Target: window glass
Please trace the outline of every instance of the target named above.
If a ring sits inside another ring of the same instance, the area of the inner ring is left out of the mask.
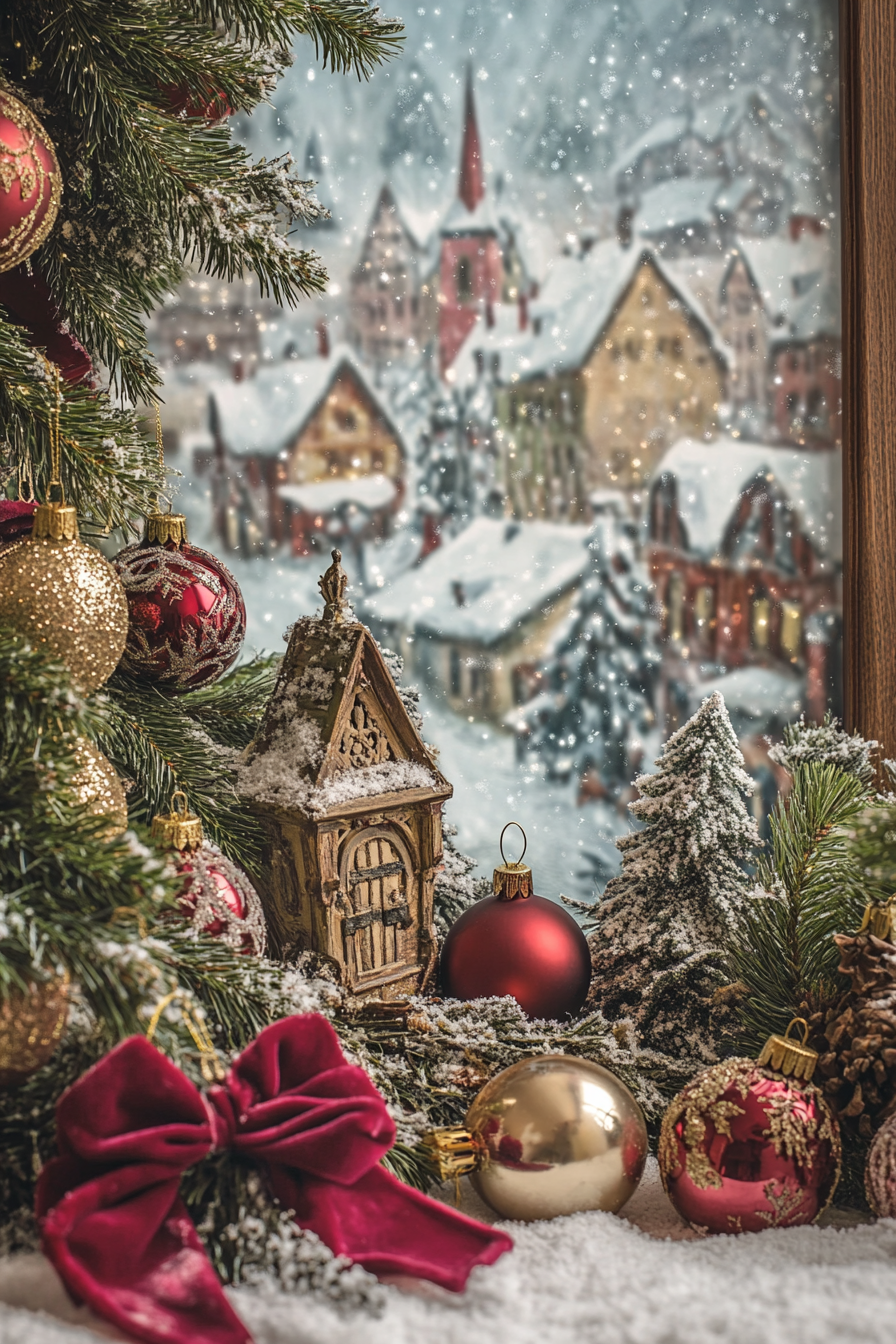
[[[467,0],[463,3],[408,6],[405,53],[364,84],[322,72],[304,46],[270,106],[234,127],[258,152],[295,156],[332,214],[298,239],[321,253],[330,274],[326,293],[284,313],[247,283],[190,278],[159,314],[153,338],[167,370],[163,419],[194,540],[220,553],[242,582],[253,649],[281,651],[284,627],[320,604],[316,580],[340,546],[358,613],[404,660],[455,795],[447,810],[464,848],[489,870],[502,824],[513,817],[526,826],[539,891],[580,895],[614,870],[633,780],[711,690],[721,689],[753,770],[768,774],[767,745],[791,718],[841,710],[840,329],[837,7],[833,0],[615,0]]]

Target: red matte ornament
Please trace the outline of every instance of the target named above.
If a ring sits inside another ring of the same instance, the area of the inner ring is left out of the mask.
[[[558,904],[533,894],[531,869],[521,861],[500,866],[494,871],[494,894],[477,902],[456,920],[446,937],[440,960],[442,989],[447,996],[464,1000],[511,995],[529,1018],[559,1020],[578,1013],[587,998],[591,975],[591,960],[587,940],[575,920]]]
[[[167,98],[170,111],[189,120],[205,119],[210,125],[216,125],[228,118],[233,110],[223,93],[209,91],[205,98],[197,98],[185,86],[170,84],[162,87],[162,91]]]
[[[714,1233],[755,1232],[771,1227],[789,1227],[813,1222],[830,1203],[840,1175],[840,1138],[837,1122],[820,1089],[810,1082],[817,1054],[785,1036],[772,1036],[757,1060],[727,1059],[704,1070],[675,1097],[663,1119],[658,1154],[663,1185],[678,1213],[697,1230]]]
[[[235,662],[245,637],[246,613],[239,587],[231,572],[212,554],[188,543],[184,515],[156,513],[149,516],[145,541],[122,550],[112,562],[124,586],[129,608],[129,628],[125,651],[120,665],[123,670],[172,694],[183,693],[217,680]]]

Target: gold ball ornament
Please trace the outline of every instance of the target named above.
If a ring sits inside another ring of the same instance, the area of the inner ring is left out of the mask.
[[[49,1062],[65,1027],[68,1009],[68,975],[42,983],[33,983],[27,993],[16,989],[0,1005],[0,1089],[9,1089],[20,1085],[32,1074]]]
[[[126,797],[120,780],[113,766],[89,739],[82,736],[77,739],[74,753],[78,768],[72,778],[72,789],[79,803],[86,808],[91,816],[108,818],[108,826],[103,829],[102,838],[110,840],[120,836],[127,829],[128,815]]]
[[[62,194],[62,177],[54,145],[40,121],[29,108],[5,90],[0,90],[0,272],[8,271],[25,261],[47,238],[57,218]]]
[[[0,621],[38,645],[43,645],[69,667],[75,687],[85,693],[98,689],[114,671],[124,650],[128,627],[128,609],[123,587],[114,569],[99,551],[79,541],[76,509],[59,503],[41,504],[34,515],[34,532],[6,548],[0,555]]]
[[[588,1060],[565,1056],[540,1056],[516,1063],[485,1084],[467,1113],[465,1127],[435,1131],[425,1141],[441,1179],[467,1174],[481,1197],[503,1218],[526,1221],[551,1218],[586,1210],[617,1212],[633,1194],[641,1178],[649,1146],[643,1112],[629,1089],[608,1070]]]

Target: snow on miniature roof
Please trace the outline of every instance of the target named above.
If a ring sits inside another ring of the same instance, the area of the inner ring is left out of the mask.
[[[545,299],[532,306],[533,323],[538,323],[538,331],[532,325],[518,340],[507,343],[501,362],[500,377],[505,383],[514,374],[523,379],[579,368],[583,365],[623,297],[641,264],[651,264],[670,287],[676,297],[703,329],[717,359],[726,366],[731,356],[703,307],[685,285],[650,248],[622,248],[614,238],[600,243],[579,260],[566,259],[568,264],[554,268],[553,283],[549,280]]]
[[[671,228],[680,228],[690,225],[713,224],[717,218],[713,203],[724,185],[722,178],[682,177],[667,180],[645,192],[641,198],[636,215],[635,228],[640,234],[657,234]]]
[[[370,510],[382,509],[392,503],[396,494],[396,486],[392,480],[381,474],[352,478],[330,478],[306,484],[286,484],[279,487],[278,492],[281,498],[297,505],[303,510],[310,513],[329,513],[344,504],[356,504]]]
[[[398,436],[398,432],[363,366],[348,346],[340,344],[334,347],[328,358],[286,359],[260,368],[254,377],[238,382],[221,378],[208,387],[217,409],[223,439],[231,452],[238,455],[255,453],[274,454],[293,440],[320,404],[337,375],[347,368],[357,379],[377,409]]]
[[[491,645],[579,580],[591,562],[586,543],[590,531],[586,526],[478,518],[463,532],[431,554],[420,566],[365,600],[365,611],[372,618],[433,633],[444,638],[467,639]]]
[[[677,508],[687,534],[688,549],[711,557],[718,553],[743,491],[760,476],[776,482],[797,514],[800,527],[818,554],[836,558],[841,550],[838,517],[840,454],[836,449],[804,451],[721,436],[709,442],[685,438],[675,443],[660,461],[653,476],[654,483],[667,474],[675,477],[677,484]]]

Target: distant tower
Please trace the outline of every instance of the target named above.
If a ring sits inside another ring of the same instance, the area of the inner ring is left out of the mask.
[[[502,261],[497,228],[486,193],[481,146],[473,93],[472,72],[468,66],[466,80],[464,126],[457,197],[442,227],[439,308],[439,356],[442,375],[451,366],[480,313],[501,299]]]
[[[303,177],[316,183],[314,193],[325,208],[332,212],[332,202],[324,180],[326,176],[325,161],[322,156],[316,132],[312,130],[306,145],[304,164]],[[311,227],[322,229],[335,227],[335,220],[332,216],[316,221]]]

